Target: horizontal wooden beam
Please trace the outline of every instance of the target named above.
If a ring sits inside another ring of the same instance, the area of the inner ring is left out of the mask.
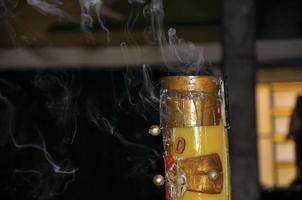
[[[122,48],[118,46],[112,46],[114,47],[98,48],[70,47],[56,47],[34,48],[14,48],[0,49],[0,69],[14,69],[47,68],[71,68],[87,67],[96,68],[111,68],[122,67],[126,65],[135,66],[145,64],[160,66],[164,65],[165,62],[172,63],[176,63],[178,58],[162,58],[160,48],[148,46]],[[277,67],[282,67],[282,63],[287,63],[293,60],[301,60],[296,64],[302,66],[302,39],[296,40],[261,40],[256,43],[256,50],[258,61],[258,63],[264,66],[269,65],[274,65]],[[205,43],[195,45],[199,48],[204,49],[204,52],[206,60],[212,63],[220,63],[222,59],[221,52],[221,45],[218,43]]]

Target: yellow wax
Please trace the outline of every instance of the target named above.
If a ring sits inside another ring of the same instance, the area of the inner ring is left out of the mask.
[[[221,160],[223,173],[223,188],[220,194],[208,194],[204,193],[187,191],[180,197],[175,198],[175,200],[230,200],[230,185],[229,172],[228,149],[227,132],[224,127],[222,122],[219,126],[205,126],[189,128],[173,128],[172,131],[171,138],[172,146],[177,138],[181,137],[185,139],[186,144],[185,145],[184,151],[180,153],[176,153],[171,150],[169,151],[175,159],[180,159],[180,160],[214,153],[218,154]]]

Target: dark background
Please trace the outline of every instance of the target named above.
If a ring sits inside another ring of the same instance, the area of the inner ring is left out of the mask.
[[[1,173],[0,188],[0,199],[8,199],[81,199],[164,199],[164,190],[155,186],[152,181],[154,175],[163,173],[161,136],[153,137],[147,134],[148,129],[151,125],[159,123],[158,103],[154,102],[148,103],[149,94],[137,77],[142,77],[142,69],[128,71],[123,70],[113,71],[86,70],[50,71],[42,71],[2,72],[0,78],[1,95],[6,97],[10,102],[12,109],[1,99],[0,103],[1,121],[1,136],[0,167]],[[74,175],[67,175],[54,172],[51,166],[46,162],[43,152],[29,148],[19,149],[14,146],[9,134],[10,129],[19,144],[31,143],[40,144],[37,129],[45,140],[48,151],[57,163],[61,162],[64,169],[79,168]],[[15,169],[24,170],[36,170],[42,173],[41,177],[34,173],[14,173]],[[77,132],[73,145],[69,143],[76,125]],[[153,80],[158,82],[159,72],[153,75]],[[101,117],[103,117],[111,123],[112,127],[108,126]],[[132,98],[129,102],[126,90],[130,92]],[[132,82],[135,77],[137,82]],[[146,98],[144,103],[141,98]],[[110,128],[114,128],[113,134]],[[64,191],[63,195],[57,195]],[[69,180],[74,180],[69,184]]]

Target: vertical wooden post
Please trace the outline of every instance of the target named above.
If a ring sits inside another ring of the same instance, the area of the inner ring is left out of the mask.
[[[254,14],[255,0],[223,0],[223,52],[224,72],[226,76],[229,90],[229,95],[231,118],[230,145],[230,156],[232,180],[232,200],[259,200],[258,166],[257,161],[257,154],[255,108],[255,57],[254,24],[255,18]]]

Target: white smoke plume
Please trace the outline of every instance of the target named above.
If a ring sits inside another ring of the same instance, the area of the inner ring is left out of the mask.
[[[106,38],[109,43],[110,41],[110,30],[106,27],[104,22],[101,16],[101,10],[103,9],[104,13],[106,10],[103,6],[103,0],[78,0],[79,5],[81,10],[81,19],[80,24],[82,29],[88,36],[92,38],[91,30],[94,26],[95,20],[99,25],[106,33]],[[73,17],[68,12],[64,10],[63,5],[64,7],[64,0],[26,0],[27,4],[38,12],[44,15],[54,16],[64,18],[72,19]],[[19,0],[0,0],[0,20],[5,21],[7,18],[15,16],[15,11],[19,4]],[[117,16],[120,17],[122,16]]]
[[[180,66],[178,70],[180,73],[189,74],[196,74],[200,73],[205,61],[204,57],[203,48],[200,48],[195,45],[191,42],[188,42],[181,38],[178,38],[176,34],[176,29],[172,28],[171,27],[168,31],[168,54],[170,54],[170,56],[175,56],[179,62]]]
[[[196,75],[205,72],[205,61],[203,51],[203,49],[198,47],[191,42],[188,42],[183,39],[177,37],[176,29],[170,27],[166,33],[164,26],[164,19],[165,15],[163,3],[163,0],[150,0],[144,7],[143,12],[145,19],[150,22],[150,26],[146,28],[146,34],[149,39],[151,38],[152,43],[158,45],[161,51],[162,57],[165,62],[166,66],[171,73],[177,73],[191,75]],[[170,63],[166,60],[177,60],[177,63]]]
[[[89,29],[93,27],[94,20],[93,16],[95,15],[100,26],[106,33],[107,35],[107,41],[110,42],[110,32],[108,28],[105,25],[101,17],[101,10],[103,3],[101,0],[79,0],[80,5],[81,9],[81,26],[82,28],[86,33],[90,33]]]
[[[67,17],[69,15],[66,13],[60,8],[63,4],[64,3],[60,0],[27,0],[28,5],[32,6],[35,9],[39,12],[45,15],[50,15],[63,17]]]

